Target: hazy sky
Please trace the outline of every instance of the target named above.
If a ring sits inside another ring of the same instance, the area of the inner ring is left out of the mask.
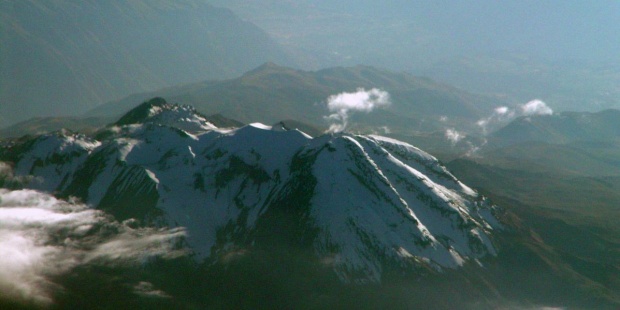
[[[325,38],[325,50],[333,44],[333,40],[328,40],[329,35],[341,35],[345,23],[356,23],[358,28],[367,33],[373,31],[378,23],[385,22],[383,36],[400,36],[403,42],[414,40],[412,36],[425,36],[424,45],[430,55],[443,55],[460,56],[471,53],[491,53],[499,51],[519,52],[552,60],[580,59],[607,60],[617,59],[620,42],[620,1],[601,0],[597,1],[568,1],[530,0],[508,1],[479,0],[459,1],[448,0],[418,1],[394,0],[390,1],[350,0],[320,1],[257,0],[253,1],[231,0],[210,0],[213,4],[229,7],[238,14],[264,28],[277,36],[279,31],[291,30],[286,36],[300,35],[299,41],[305,40],[316,24],[329,23],[328,17],[340,18],[339,24],[334,23],[331,31],[313,39]],[[363,46],[368,40],[367,36],[353,36],[339,38]],[[405,22],[410,31],[392,27],[394,21]],[[370,23],[375,24],[372,29],[367,28]],[[286,15],[297,17],[288,20]]]
[[[453,39],[470,48],[489,51],[506,49],[522,52],[531,52],[533,55],[556,60],[570,58],[617,58],[620,42],[620,1],[535,1],[531,0],[515,1],[502,1],[477,0],[473,1],[436,1],[420,6],[419,14],[421,19],[442,34]]]

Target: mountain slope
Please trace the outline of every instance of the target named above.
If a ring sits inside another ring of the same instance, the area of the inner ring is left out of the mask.
[[[543,173],[558,174],[569,176],[582,176],[595,177],[620,175],[620,142],[598,142],[586,141],[577,143],[561,144],[538,142],[526,142],[482,151],[478,154],[481,162],[488,164],[515,170]]]
[[[68,196],[75,196],[122,219],[133,217],[149,222],[159,222],[186,227],[190,236],[187,240],[198,256],[204,258],[222,258],[234,248],[270,244],[274,242],[312,248],[314,255],[332,267],[341,280],[347,282],[379,282],[385,269],[395,265],[409,268],[452,269],[496,253],[490,234],[501,226],[494,217],[491,204],[455,178],[432,156],[410,145],[384,137],[343,134],[322,136],[314,139],[296,130],[288,131],[256,123],[237,129],[217,129],[189,107],[174,105],[157,98],[138,106],[94,138],[63,132],[42,136],[4,148],[1,159],[13,162],[17,176],[37,176],[28,186]]]
[[[594,113],[586,112],[567,112],[551,115],[538,115],[518,118],[491,135],[493,145],[510,145],[524,142],[533,141],[562,144],[580,141],[590,141],[603,142],[616,141],[620,135],[620,110],[610,109]]]
[[[620,203],[620,177],[616,176],[594,177],[574,171],[566,175],[564,170],[571,168],[555,169],[548,167],[542,171],[535,166],[529,167],[517,158],[503,163],[478,159],[458,159],[448,163],[448,167],[469,184],[473,185],[494,201],[518,215],[521,227],[526,227],[535,239],[545,243],[544,247],[563,262],[559,264],[550,263],[558,270],[563,269],[570,274],[569,278],[576,281],[583,288],[587,289],[589,298],[597,296],[601,293],[612,298],[616,303],[620,302],[620,286],[617,280],[620,272],[620,230],[616,224],[620,211],[617,207]],[[602,305],[583,306],[583,308],[604,309]],[[561,161],[563,155],[555,154]],[[610,310],[618,307],[609,305]],[[515,169],[515,162],[520,166]]]
[[[253,24],[243,21],[226,9],[214,7],[201,1],[187,0],[163,1],[138,1],[118,0],[102,2],[93,0],[81,1],[1,0],[0,5],[0,44],[2,48],[0,55],[0,114],[12,116],[6,122],[15,122],[34,116],[46,116],[81,112],[100,104],[132,93],[201,80],[236,76],[266,61],[275,60],[287,62],[287,56],[269,36]]]

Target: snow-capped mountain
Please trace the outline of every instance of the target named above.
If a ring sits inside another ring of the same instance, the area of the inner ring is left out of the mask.
[[[16,176],[33,175],[28,187],[55,193],[61,197],[77,197],[90,205],[110,212],[120,219],[133,217],[151,223],[186,227],[189,236],[187,241],[199,259],[216,259],[237,246],[253,246],[279,240],[310,247],[317,258],[334,269],[340,279],[346,282],[379,281],[387,265],[439,270],[458,267],[496,252],[491,240],[493,231],[501,227],[493,215],[493,206],[483,197],[459,181],[432,156],[411,145],[381,136],[344,134],[324,135],[314,139],[300,131],[268,126],[257,123],[234,129],[218,129],[190,107],[166,103],[163,99],[156,98],[139,106],[93,137],[62,131],[3,146],[0,150],[0,160],[12,161]]]

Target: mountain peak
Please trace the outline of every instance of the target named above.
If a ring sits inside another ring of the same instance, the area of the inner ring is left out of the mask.
[[[255,71],[274,70],[278,70],[288,68],[279,65],[273,62],[266,62],[261,65],[253,70],[251,71]]]
[[[289,67],[279,65],[273,62],[267,62],[257,67],[256,68],[245,73],[244,76],[259,76],[265,74],[270,74],[280,72],[295,72],[299,71]]]
[[[181,105],[169,103],[164,99],[160,97],[156,97],[141,104],[128,112],[117,121],[114,125],[121,126],[135,124],[140,124],[153,123],[167,126],[176,127],[191,133],[202,132],[212,130],[218,128],[211,123],[207,121],[206,117],[197,112],[192,106],[186,105]]]
[[[154,111],[158,109],[165,108],[168,104],[164,98],[156,97],[152,99],[144,102],[138,106],[134,108],[121,117],[115,124],[120,126],[125,125],[140,123],[142,123],[148,119]]]

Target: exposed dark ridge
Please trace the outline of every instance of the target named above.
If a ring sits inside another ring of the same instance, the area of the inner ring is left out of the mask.
[[[144,102],[138,106],[128,112],[118,120],[115,124],[120,126],[125,125],[140,123],[149,117],[149,112],[152,107],[163,107],[168,104],[164,98],[158,97],[154,98]]]
[[[289,120],[284,120],[274,124],[274,127],[278,125],[287,130],[292,130],[296,129],[301,131],[313,137],[317,137],[323,134],[323,131],[316,127],[296,120],[288,119]]]

